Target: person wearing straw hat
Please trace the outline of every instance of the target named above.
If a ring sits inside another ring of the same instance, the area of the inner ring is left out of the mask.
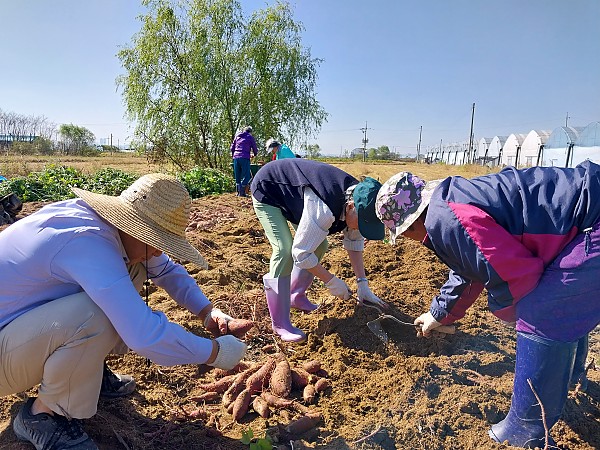
[[[258,148],[255,140],[252,134],[252,127],[246,126],[241,133],[236,134],[231,144],[230,149],[233,160],[234,175],[236,186],[237,196],[247,197],[246,190],[251,178],[251,174],[250,159],[258,154]]]
[[[350,298],[351,292],[347,284],[322,266],[320,261],[326,250],[328,234],[344,232],[343,244],[348,253],[350,261],[357,279],[359,303],[365,301],[379,306],[388,307],[369,288],[363,261],[364,239],[376,240],[384,238],[384,227],[375,215],[374,206],[375,196],[381,185],[377,180],[368,177],[361,182],[339,168],[320,162],[294,158],[269,162],[257,172],[251,184],[254,209],[272,247],[269,273],[263,276],[265,292],[273,330],[283,341],[300,342],[306,340],[306,334],[291,324],[289,309],[293,308],[309,312],[317,308],[305,295],[315,276],[325,283],[331,294],[342,299]],[[296,235],[292,238],[288,222],[296,228]]]
[[[545,434],[559,419],[566,401],[569,386],[585,390],[587,383],[585,364],[588,350],[588,333],[600,323],[600,305],[596,293],[600,287],[600,204],[600,166],[588,161],[574,168],[536,167],[520,170],[510,167],[498,173],[467,179],[456,176],[428,182],[408,172],[398,173],[385,182],[377,195],[376,212],[389,231],[392,243],[401,235],[418,241],[434,252],[450,269],[449,278],[431,304],[430,309],[415,320],[425,337],[441,325],[447,325],[461,319],[485,287],[488,295],[488,305],[493,314],[506,323],[516,327],[516,359],[513,394],[510,409],[505,419],[491,427],[489,434],[494,441],[527,448],[554,446],[554,440]]]
[[[94,449],[98,448],[83,430],[79,420],[95,415],[99,396],[116,397],[130,394],[136,385],[131,377],[112,373],[104,361],[108,353],[122,353],[129,348],[160,365],[205,364],[225,369],[233,368],[245,354],[246,344],[231,335],[220,336],[213,340],[200,337],[169,321],[163,313],[151,310],[139,294],[144,282],[150,279],[165,290],[176,302],[198,316],[208,330],[217,335],[227,331],[227,322],[233,319],[213,306],[183,266],[173,261],[170,257],[207,268],[206,261],[185,237],[191,200],[186,188],[174,177],[161,174],[150,174],[141,177],[117,197],[71,188],[78,198],[51,204],[18,221],[0,233],[0,286],[0,396],[26,391],[39,383],[38,396],[29,398],[19,411],[13,422],[13,429],[19,439],[30,441],[39,449]]]

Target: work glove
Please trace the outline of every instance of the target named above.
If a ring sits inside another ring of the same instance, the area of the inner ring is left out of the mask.
[[[417,331],[417,335],[420,336],[428,337],[431,335],[431,331],[438,327],[443,325],[435,319],[430,312],[428,312],[421,315],[413,321],[415,325],[421,328]]]
[[[348,300],[350,298],[351,292],[349,287],[344,281],[340,279],[335,276],[333,276],[331,280],[324,285],[328,288],[330,294],[335,296],[344,300]]]
[[[229,370],[236,366],[245,355],[247,348],[246,344],[232,335],[226,335],[215,338],[219,348],[217,355],[214,361],[208,365],[225,370]]]
[[[382,308],[388,308],[388,305],[374,294],[370,289],[368,285],[368,281],[363,278],[357,282],[357,288],[358,300],[361,305],[365,304],[369,305],[373,305]]]
[[[204,327],[211,333],[216,336],[222,335],[227,333],[228,329],[227,323],[234,318],[224,313],[218,308],[212,308],[206,316],[204,320]]]

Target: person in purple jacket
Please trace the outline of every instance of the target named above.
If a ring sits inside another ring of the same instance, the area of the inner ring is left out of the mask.
[[[580,389],[586,388],[585,362],[588,349],[588,334],[600,323],[600,302],[597,295],[600,285],[600,166],[588,161],[574,168],[537,167],[520,170],[510,167],[498,173],[467,179],[458,176],[427,182],[408,172],[400,172],[384,183],[377,196],[376,207],[377,215],[389,231],[392,242],[400,235],[420,242],[435,253],[450,269],[449,278],[431,304],[430,310],[414,320],[426,337],[440,325],[450,324],[461,319],[485,287],[491,312],[503,321],[515,324],[517,333],[514,386],[510,410],[504,420],[492,426],[489,435],[496,442],[508,441],[510,445],[529,448],[555,444],[551,437],[546,441],[546,433],[559,419],[566,401],[569,387],[579,383]],[[529,384],[529,379],[545,410],[545,424],[540,406]]]
[[[233,166],[237,195],[243,197],[247,197],[246,190],[251,178],[250,159],[258,154],[258,147],[252,134],[252,127],[246,126],[241,133],[236,134],[230,148],[233,160]]]
[[[39,384],[38,396],[29,398],[19,411],[13,422],[13,430],[19,439],[29,441],[39,449],[98,449],[82,428],[80,421],[96,414],[98,396],[117,397],[131,394],[136,384],[130,376],[113,374],[104,361],[108,353],[123,353],[130,349],[160,365],[205,364],[226,369],[232,369],[245,354],[246,344],[231,335],[219,335],[227,332],[227,323],[233,318],[214,307],[183,266],[174,262],[167,254],[200,267],[208,266],[204,259],[185,237],[191,200],[186,188],[174,176],[152,174],[141,177],[117,197],[94,193],[76,188],[72,189],[79,198],[53,203],[11,225],[0,233],[0,371],[0,396],[22,392]],[[168,320],[164,313],[152,310],[138,294],[144,282],[150,279],[169,294],[176,302],[197,316],[217,339],[203,338]]]

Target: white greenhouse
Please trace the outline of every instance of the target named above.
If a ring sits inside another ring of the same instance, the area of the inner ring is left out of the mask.
[[[523,167],[531,167],[539,164],[541,150],[551,134],[551,131],[543,130],[531,130],[527,135],[522,143],[522,144],[518,159],[515,163],[516,166]]]
[[[572,155],[573,148],[578,140],[580,134],[584,128],[582,127],[558,127],[553,130],[545,144],[542,151],[542,155],[540,159],[539,165],[544,166],[568,167],[567,159]]]
[[[588,159],[596,163],[600,163],[600,122],[592,122],[582,130],[573,148],[569,166],[574,167],[578,164]]]

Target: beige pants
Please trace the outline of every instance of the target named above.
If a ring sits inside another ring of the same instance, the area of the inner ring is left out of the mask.
[[[126,348],[108,318],[86,293],[82,292],[51,301],[18,317],[0,330],[0,397],[27,390],[39,384],[38,397],[51,409],[58,414],[80,419],[92,417],[96,413],[102,378],[104,360],[108,353],[123,353]],[[140,263],[129,271],[136,287],[140,289],[145,278],[145,271]]]

